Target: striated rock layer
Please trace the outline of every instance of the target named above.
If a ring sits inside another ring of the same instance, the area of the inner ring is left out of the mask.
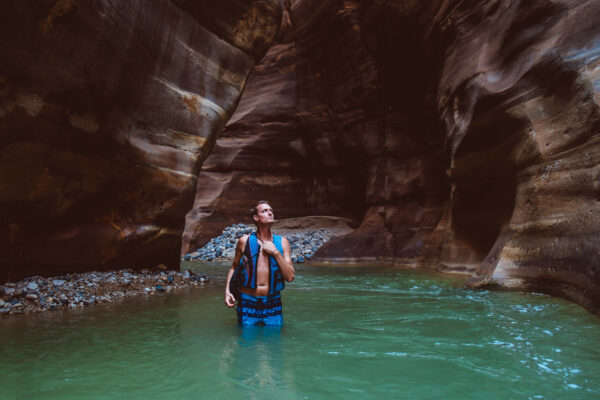
[[[361,222],[357,230],[322,247],[314,257],[323,262],[388,262],[471,275],[470,284],[535,289],[570,298],[600,314],[600,148],[598,143],[600,130],[600,4],[596,1],[477,1],[440,0],[431,2],[367,0],[361,1],[326,1],[286,0],[282,26],[276,42],[250,78],[238,108],[201,171],[194,210],[188,215],[183,251],[197,246],[228,224],[242,218],[253,201],[265,198],[286,217],[317,214],[345,216]]]
[[[250,69],[267,51],[278,29],[282,10],[278,0],[245,1],[181,0],[116,1],[28,0],[0,3],[0,174],[0,276],[13,280],[25,275],[119,267],[147,267],[161,263],[178,266],[185,215],[192,206],[198,172],[217,135],[235,109]]]

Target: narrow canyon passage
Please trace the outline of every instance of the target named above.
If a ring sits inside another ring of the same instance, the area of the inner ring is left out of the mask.
[[[144,3],[45,1],[19,4],[8,2],[2,5],[0,56],[9,61],[0,65],[0,204],[0,256],[5,260],[0,271],[5,279],[125,267],[139,269],[163,264],[176,268],[183,254],[202,245],[226,226],[245,220],[249,200],[266,198],[275,204],[279,218],[331,215],[346,218],[357,229],[324,245],[314,257],[322,262],[384,262],[469,275],[469,285],[538,290],[572,299],[598,315],[600,308],[600,187],[599,183],[600,82],[600,6],[597,1],[506,0],[421,2],[370,0],[258,0],[247,2],[156,0]]]
[[[278,205],[282,218],[309,215],[338,215],[353,220],[358,229],[321,247],[315,259],[322,262],[390,262],[470,275],[470,284],[536,289],[571,298],[592,310],[599,310],[598,259],[587,247],[598,240],[597,217],[597,173],[598,102],[597,48],[590,48],[583,38],[599,36],[583,13],[598,13],[598,6],[590,2],[562,5],[543,0],[530,3],[488,1],[473,7],[462,4],[392,4],[376,1],[326,2],[316,7],[305,1],[288,1],[276,42],[252,73],[238,107],[200,173],[195,206],[187,218],[183,252],[199,247],[228,224],[244,221],[247,207],[239,198],[266,198]],[[577,168],[583,147],[587,149],[583,166]],[[582,18],[576,27],[568,13]]]

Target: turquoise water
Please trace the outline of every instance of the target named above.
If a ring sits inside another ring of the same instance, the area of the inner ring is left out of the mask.
[[[598,399],[600,395],[600,320],[575,304],[543,295],[470,290],[462,287],[462,280],[388,268],[344,268],[299,266],[296,281],[283,292],[285,326],[281,329],[259,328],[243,329],[236,326],[236,313],[223,305],[222,280],[216,279],[202,288],[193,288],[154,297],[129,299],[121,303],[102,304],[77,311],[57,312],[0,319],[0,399],[319,399],[342,398],[369,399],[394,398],[421,399]]]

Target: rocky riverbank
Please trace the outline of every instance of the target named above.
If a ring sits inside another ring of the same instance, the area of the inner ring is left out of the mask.
[[[170,270],[151,271],[146,269],[139,271],[125,270],[71,274],[48,278],[36,276],[27,278],[19,282],[9,282],[0,286],[0,314],[4,315],[17,314],[24,314],[61,309],[73,309],[92,305],[97,303],[110,302],[127,297],[142,295],[152,295],[169,291],[180,288],[201,285],[208,280],[208,276],[194,274],[187,271],[182,272]]]
[[[52,277],[32,276],[17,282],[7,282],[0,286],[0,315],[23,314],[61,309],[75,309],[99,303],[115,301],[127,297],[142,295],[152,295],[185,287],[200,286],[210,278],[203,274],[195,274],[188,271],[167,271],[166,267],[162,270],[151,270],[145,269],[138,271],[128,269],[112,271],[76,273]],[[309,261],[322,245],[334,237],[346,234],[353,231],[346,219],[335,217],[310,217],[278,220],[273,229],[274,233],[284,235],[290,242],[293,263],[301,263]],[[254,232],[254,225],[238,223],[227,227],[207,244],[193,253],[187,254],[183,257],[184,261],[196,260],[200,261],[229,262],[233,257],[237,241],[242,235]]]
[[[341,218],[333,217],[313,217],[296,218],[277,221],[273,228],[274,233],[285,236],[290,243],[292,262],[297,263],[303,263],[309,261],[322,245],[334,237],[348,233],[352,231],[347,221]],[[241,223],[226,226],[219,236],[213,238],[204,246],[191,253],[186,254],[182,260],[187,261],[198,260],[196,261],[225,262],[231,260],[234,256],[236,243],[241,236],[255,232],[255,226]]]

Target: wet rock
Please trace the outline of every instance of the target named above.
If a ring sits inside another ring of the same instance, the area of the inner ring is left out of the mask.
[[[30,293],[25,296],[25,298],[28,300],[36,300],[38,299],[38,295],[31,293]]]
[[[38,285],[37,283],[33,282],[29,282],[26,287],[28,291],[29,290],[37,290],[39,286]]]
[[[1,308],[6,304],[4,300],[0,299],[0,308]]]

